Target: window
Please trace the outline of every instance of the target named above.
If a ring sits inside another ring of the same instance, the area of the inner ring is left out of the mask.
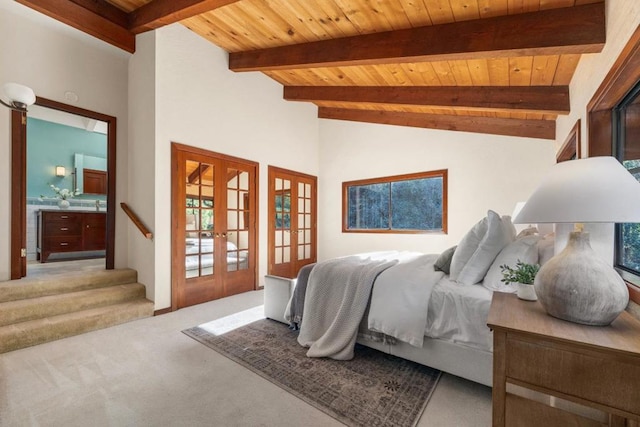
[[[640,82],[622,100],[614,109],[613,114],[614,126],[613,153],[631,173],[634,177],[640,181]],[[620,270],[640,276],[640,224],[636,223],[629,224],[616,224],[616,265]]]
[[[447,169],[413,174],[347,182],[343,182],[343,232],[399,233],[447,232]]]

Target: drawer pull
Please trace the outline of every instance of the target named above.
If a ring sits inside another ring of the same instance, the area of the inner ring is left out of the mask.
[[[68,215],[61,215],[60,218],[63,219],[68,219]]]
[[[66,227],[61,227],[60,230],[63,231],[68,231],[68,228]]]
[[[60,246],[68,246],[68,243],[66,242],[62,242],[61,241]]]

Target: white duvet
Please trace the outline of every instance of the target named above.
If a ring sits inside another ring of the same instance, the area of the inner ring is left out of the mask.
[[[434,270],[433,263],[437,259],[437,255],[426,255],[418,253],[409,253],[402,258],[398,264],[382,272],[374,282],[371,298],[369,316],[367,322],[369,329],[394,337],[399,340],[421,348],[425,337],[440,339],[488,351],[492,351],[492,336],[486,323],[493,292],[479,285],[462,285],[450,280],[441,272]]]
[[[419,253],[407,253],[400,259],[398,264],[382,272],[375,281],[372,292],[368,322],[368,328],[373,331],[380,332],[418,347],[422,347],[427,319],[430,300],[433,288],[444,275],[441,271],[435,271],[433,265],[439,255],[427,255]]]

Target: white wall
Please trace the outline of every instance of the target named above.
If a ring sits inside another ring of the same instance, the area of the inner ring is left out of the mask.
[[[487,210],[491,209],[503,215],[511,215],[516,203],[525,200],[536,187],[544,173],[555,161],[555,153],[552,141],[537,139],[518,138],[383,125],[321,120],[320,132],[319,227],[319,259],[375,250],[412,250],[427,253],[438,253],[456,244],[472,225],[486,215]],[[341,185],[343,181],[389,176],[448,168],[448,234],[385,234],[341,233]]]
[[[282,86],[260,73],[237,74],[228,70],[228,58],[225,52],[179,24],[175,24],[156,31],[156,124],[155,181],[145,181],[135,184],[150,188],[155,186],[155,301],[156,310],[170,306],[171,286],[171,240],[170,143],[177,142],[259,162],[259,276],[261,281],[267,270],[267,165],[273,165],[315,175],[319,175],[318,150],[318,124],[316,108],[307,104],[286,102],[282,98]]]
[[[118,117],[117,150],[119,154],[117,164],[117,201],[127,199],[127,64],[129,55],[94,39],[68,29],[60,31],[62,25],[42,16],[36,12],[12,1],[0,0],[0,83],[15,81],[31,87],[38,96],[66,103],[64,95],[66,91],[74,91],[80,99],[72,105]],[[0,110],[0,280],[7,280],[10,275],[9,239],[10,223],[10,111],[2,106]],[[116,232],[116,266],[127,266],[127,234],[125,218],[119,211]]]
[[[153,183],[155,178],[156,86],[155,62],[156,56],[156,32],[149,32],[136,36],[136,51],[129,61],[129,91],[128,95],[129,115],[128,137],[130,142],[127,154],[129,162],[128,197],[127,203],[151,232],[155,231],[155,195]],[[129,241],[128,248],[128,266],[138,271],[138,281],[146,285],[146,297],[150,300],[155,300],[155,243],[143,236],[131,221],[127,221]]]

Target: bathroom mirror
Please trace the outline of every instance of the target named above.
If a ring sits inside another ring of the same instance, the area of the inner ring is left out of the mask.
[[[104,158],[86,155],[77,152],[74,157],[75,179],[75,187],[81,194],[107,194],[107,162]]]

